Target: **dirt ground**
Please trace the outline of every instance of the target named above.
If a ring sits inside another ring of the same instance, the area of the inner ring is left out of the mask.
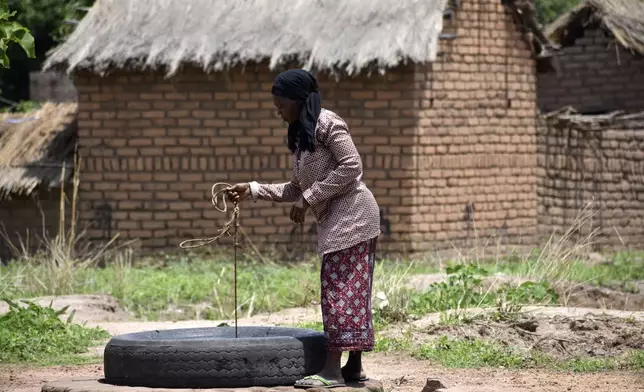
[[[463,325],[433,325],[422,328],[414,333],[414,340],[418,343],[425,343],[444,335],[460,339],[480,339],[527,351],[534,349],[561,360],[568,360],[579,357],[616,357],[635,349],[644,350],[644,317],[620,318],[605,314],[591,312],[583,315],[571,316],[563,314],[548,315],[543,313],[531,314],[522,314],[510,320],[495,321],[485,317]],[[638,312],[638,316],[644,316],[644,312]]]
[[[602,301],[587,301],[588,308],[531,307],[524,309],[528,312],[512,324],[488,323],[463,327],[435,326],[439,315],[431,315],[411,324],[426,337],[441,334],[458,336],[493,337],[514,345],[529,347],[535,345],[551,354],[562,355],[559,349],[561,341],[576,354],[582,352],[599,356],[619,353],[628,348],[644,348],[644,312],[608,310],[593,305]],[[440,380],[450,392],[501,392],[618,391],[623,392],[644,391],[644,372],[610,372],[578,374],[543,370],[472,369],[445,369],[428,361],[419,361],[406,355],[373,353],[365,357],[365,367],[370,376],[382,381],[387,392],[422,392],[428,378]],[[165,322],[135,322],[120,308],[114,299],[104,296],[66,296],[55,298],[54,305],[57,309],[70,304],[70,311],[77,308],[76,321],[101,326],[114,335],[147,330],[212,326],[233,320]],[[39,367],[11,366],[0,364],[0,392],[38,392],[46,382],[72,377],[103,377],[102,365]],[[239,325],[292,325],[305,321],[317,321],[321,318],[318,307],[290,309],[268,315],[261,315],[239,320]],[[43,298],[38,301],[48,306],[52,298]],[[93,352],[101,354],[103,348],[98,346]],[[598,291],[585,290],[594,296]]]
[[[428,378],[440,380],[450,392],[555,392],[568,391],[587,392],[591,391],[612,392],[627,392],[644,391],[644,373],[626,372],[618,372],[587,374],[557,373],[539,370],[520,371],[508,370],[443,369],[424,361],[419,361],[402,355],[372,354],[365,359],[366,369],[372,377],[382,381],[387,392],[421,392]],[[0,392],[39,392],[44,383],[64,378],[75,377],[102,377],[102,365],[87,365],[87,366],[36,368],[12,367],[0,367]]]

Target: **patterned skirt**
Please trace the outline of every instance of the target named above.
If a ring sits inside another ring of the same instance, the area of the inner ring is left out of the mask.
[[[371,304],[372,287],[375,253],[377,241],[377,237],[346,249],[326,254],[323,256],[321,275],[321,305],[324,329],[330,351],[371,351],[375,346]]]

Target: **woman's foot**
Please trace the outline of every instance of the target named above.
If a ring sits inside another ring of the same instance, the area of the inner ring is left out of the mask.
[[[346,387],[345,381],[341,375],[328,376],[321,373],[319,374],[305,377],[295,382],[295,388],[301,388],[305,389],[310,388],[327,388]]]
[[[343,378],[347,382],[358,382],[367,380],[366,373],[362,366],[361,356],[361,352],[351,352],[348,359],[346,364],[341,370]]]
[[[345,381],[343,378],[340,366],[342,353],[338,351],[328,351],[326,363],[321,372],[315,375],[305,377],[295,382],[295,388],[312,388],[316,387],[329,388],[342,387],[346,386]]]
[[[366,373],[364,370],[354,371],[354,370],[343,367],[342,370],[343,379],[347,382],[358,382],[367,381],[367,378]]]

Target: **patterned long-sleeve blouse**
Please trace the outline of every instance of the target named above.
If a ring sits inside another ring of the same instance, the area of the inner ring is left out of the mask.
[[[291,181],[280,184],[260,184],[254,181],[249,184],[253,201],[262,200],[280,202],[293,202],[301,205],[305,199],[318,223],[318,254],[322,255],[347,248],[380,235],[380,224],[379,207],[373,195],[363,182],[363,174],[361,158],[353,142],[346,122],[332,111],[322,109],[316,127],[316,138],[317,142],[315,152],[304,151],[299,155],[297,150],[293,155],[293,171]]]

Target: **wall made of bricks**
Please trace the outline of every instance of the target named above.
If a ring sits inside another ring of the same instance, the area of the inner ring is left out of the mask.
[[[195,70],[188,70],[170,79],[163,79],[162,75],[119,73],[109,77],[79,76],[75,82],[79,91],[79,134],[84,166],[81,173],[81,218],[95,227],[90,233],[94,237],[105,238],[118,231],[123,238],[140,238],[142,248],[176,247],[185,239],[215,235],[227,217],[212,207],[210,199],[211,187],[215,182],[285,182],[291,177],[291,159],[285,144],[287,128],[275,112],[270,91],[275,75],[263,65],[209,76]],[[400,247],[405,245],[394,234],[405,232],[411,221],[411,207],[405,205],[404,181],[408,176],[402,155],[410,152],[416,113],[400,106],[399,101],[413,86],[413,73],[401,68],[383,76],[350,78],[339,82],[319,74],[324,107],[335,111],[345,118],[363,159],[366,183],[372,190],[382,208],[383,246]],[[303,229],[291,223],[288,216],[290,205],[246,202],[242,206],[241,225],[256,246],[277,245],[290,247],[304,241],[312,250],[316,240],[314,218],[310,214]]]
[[[497,245],[534,245],[536,230],[536,109],[535,64],[510,15],[505,13],[500,1],[464,2],[456,14],[455,29],[458,39],[443,44],[442,50],[448,53],[431,66],[418,66],[417,80],[423,87],[419,113],[418,151],[415,164],[418,170],[417,187],[414,199],[415,217],[413,230],[418,250],[450,248],[493,247]]]
[[[0,262],[6,263],[16,256],[13,251],[15,248],[22,250],[23,244],[28,251],[34,251],[39,247],[43,246],[42,239],[54,239],[58,233],[60,212],[60,193],[56,190],[49,191],[45,190],[40,190],[29,196],[14,195],[9,199],[0,199],[0,229],[2,233],[0,237]]]
[[[633,54],[605,35],[603,30],[587,28],[584,37],[577,39],[573,46],[563,48],[558,60],[561,71],[559,75],[552,73],[538,75],[539,108],[544,112],[556,110],[564,106],[572,106],[580,113],[591,113],[621,110],[632,112],[644,110],[644,57],[640,54]]]
[[[539,132],[539,159],[540,173],[538,186],[539,202],[539,232],[544,239],[552,235],[559,236],[572,228],[572,241],[582,241],[594,230],[598,230],[592,241],[598,247],[637,247],[644,242],[644,128],[611,127],[602,130],[586,131],[573,127],[555,128],[544,123]]]

